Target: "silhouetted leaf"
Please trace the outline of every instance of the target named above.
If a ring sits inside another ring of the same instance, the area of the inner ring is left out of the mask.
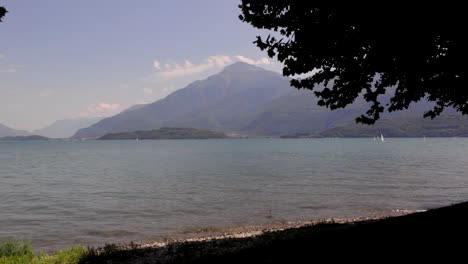
[[[300,1],[242,0],[240,19],[257,28],[270,30],[283,37],[279,40],[269,36],[265,39],[258,37],[255,43],[261,50],[265,50],[270,57],[275,57],[284,64],[283,75],[293,77],[308,73],[305,78],[292,80],[291,85],[297,88],[313,89],[316,84],[333,82],[333,89],[315,93],[319,98],[319,104],[331,109],[342,108],[350,104],[358,97],[362,97],[370,103],[371,109],[362,116],[357,118],[357,122],[371,124],[378,120],[384,111],[389,112],[408,109],[409,105],[422,99],[434,102],[436,107],[427,111],[425,115],[433,118],[441,113],[447,107],[451,107],[464,114],[468,113],[467,65],[468,57],[468,41],[462,33],[468,19],[461,6],[445,5],[428,5],[406,6],[388,5],[383,8],[379,6],[349,5],[322,8],[316,7],[313,1]],[[391,86],[393,95],[389,104],[380,105],[381,96],[387,92]],[[320,70],[313,75],[309,74],[315,69]]]
[[[4,7],[0,6],[0,22],[2,22],[3,17],[4,17],[7,12],[7,11]]]

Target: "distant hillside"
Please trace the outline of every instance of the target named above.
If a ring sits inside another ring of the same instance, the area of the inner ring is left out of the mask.
[[[41,136],[37,135],[33,135],[29,136],[14,136],[0,137],[0,140],[15,141],[29,141],[44,140],[48,140],[48,138],[46,137]]]
[[[21,130],[17,130],[6,126],[1,124],[0,125],[0,137],[15,136],[21,136],[30,135],[30,133],[26,131]]]
[[[414,118],[405,118],[385,119],[379,120],[375,125],[367,126],[369,125],[351,124],[334,128],[321,132],[320,134],[325,137],[372,137],[377,136],[381,133],[387,137],[456,137],[468,137],[468,116],[441,116],[431,120],[432,119]]]
[[[246,126],[242,128],[241,132],[250,134],[261,135],[281,136],[285,134],[304,133],[318,133],[324,130],[337,126],[346,124],[353,121],[355,117],[361,114],[365,111],[365,103],[361,102],[357,102],[348,108],[331,111],[328,109],[317,105],[317,99],[311,90],[298,90],[291,87],[288,93],[261,106],[259,111],[255,114]]]
[[[143,140],[154,139],[216,139],[227,138],[227,135],[221,132],[218,132],[207,130],[188,128],[160,128],[160,129],[145,131],[127,132],[117,133],[113,133],[105,135],[99,138],[101,140],[132,140],[139,139]]]
[[[325,137],[318,133],[297,133],[295,134],[289,134],[280,136],[280,138],[321,138]]]
[[[96,117],[92,118],[81,118],[69,119],[59,120],[44,128],[36,130],[31,133],[45,136],[51,138],[67,138],[73,136],[78,130],[82,128],[87,127],[103,119],[102,117]]]

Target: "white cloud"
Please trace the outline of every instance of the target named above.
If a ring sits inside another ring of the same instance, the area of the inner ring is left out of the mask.
[[[153,65],[156,72],[155,77],[162,77],[168,79],[193,75],[212,69],[216,68],[220,68],[228,65],[237,61],[240,61],[255,65],[269,65],[273,64],[267,57],[263,57],[259,59],[255,60],[242,55],[233,56],[223,55],[214,55],[209,57],[205,59],[203,63],[197,64],[192,63],[188,58],[181,63],[164,63],[164,64],[157,60],[154,60]]]
[[[224,66],[233,62],[231,58],[229,56],[223,55],[220,55],[216,56],[210,56],[208,59],[209,62],[212,63],[213,63],[218,66]]]
[[[114,103],[100,102],[101,103],[90,105],[87,109],[87,113],[90,114],[94,114],[111,113],[116,111],[120,109],[122,107],[118,104]]]
[[[156,60],[153,62],[153,65],[156,70],[160,70],[161,68],[160,62]]]
[[[258,65],[269,65],[273,63],[266,57],[263,57],[258,60],[255,60],[241,55],[237,55],[236,58],[238,60],[249,64]]]
[[[212,67],[211,65],[207,64],[194,65],[187,67],[183,67],[177,64],[176,63],[173,67],[166,70],[160,72],[160,75],[167,78],[171,78],[184,76],[191,75],[205,71]]]
[[[184,67],[189,68],[189,67],[193,67],[194,66],[189,60],[185,60]]]
[[[142,90],[144,94],[150,95],[153,94],[153,90],[148,88],[143,88]]]
[[[266,57],[262,57],[261,59],[256,62],[259,62],[259,64],[269,65],[274,64]]]
[[[216,56],[211,56],[206,59],[204,63],[198,64],[193,64],[190,60],[186,60],[181,64],[174,63],[172,64],[167,63],[164,65],[164,69],[161,68],[159,63],[158,65],[160,67],[155,67],[156,70],[161,70],[157,72],[161,77],[172,78],[192,75],[198,73],[200,73],[215,67],[222,67],[228,64],[233,62],[229,56],[223,55],[214,55]]]

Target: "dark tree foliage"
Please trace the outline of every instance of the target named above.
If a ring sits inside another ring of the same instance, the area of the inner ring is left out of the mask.
[[[373,124],[385,110],[390,112],[408,108],[411,103],[424,99],[434,103],[434,108],[427,111],[423,116],[433,118],[438,115],[447,107],[452,107],[463,114],[468,114],[467,67],[467,49],[466,26],[468,21],[465,9],[460,6],[428,5],[401,6],[367,3],[368,7],[348,5],[331,7],[318,7],[312,1],[292,0],[243,0],[240,6],[242,13],[239,18],[257,28],[269,30],[271,34],[266,38],[258,37],[254,43],[261,49],[267,51],[270,57],[275,57],[284,64],[283,75],[292,76],[318,71],[315,75],[303,78],[293,78],[291,82],[293,87],[314,90],[319,99],[319,105],[325,106],[331,109],[344,108],[361,95],[371,105],[369,110],[356,120],[362,123]],[[393,92],[390,102],[382,102],[382,94]],[[325,88],[319,90],[317,84],[324,84]]]
[[[5,8],[1,6],[0,7],[0,21],[1,23],[4,16],[7,12]]]

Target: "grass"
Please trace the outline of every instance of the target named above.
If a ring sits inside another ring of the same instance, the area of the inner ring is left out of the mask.
[[[0,244],[0,264],[78,264],[83,257],[88,253],[88,249],[82,246],[74,246],[70,248],[65,250],[61,250],[49,255],[41,253],[39,254],[35,254],[32,246],[29,242],[7,241]]]
[[[35,254],[32,246],[30,242],[23,242],[11,240],[0,243],[0,264],[74,264],[97,263],[107,263],[110,261],[130,260],[136,257],[141,257],[152,249],[144,249],[137,245],[132,243],[124,247],[113,244],[107,244],[103,247],[92,248],[94,247],[72,246],[71,248],[57,251],[51,254],[45,254],[43,253]]]

